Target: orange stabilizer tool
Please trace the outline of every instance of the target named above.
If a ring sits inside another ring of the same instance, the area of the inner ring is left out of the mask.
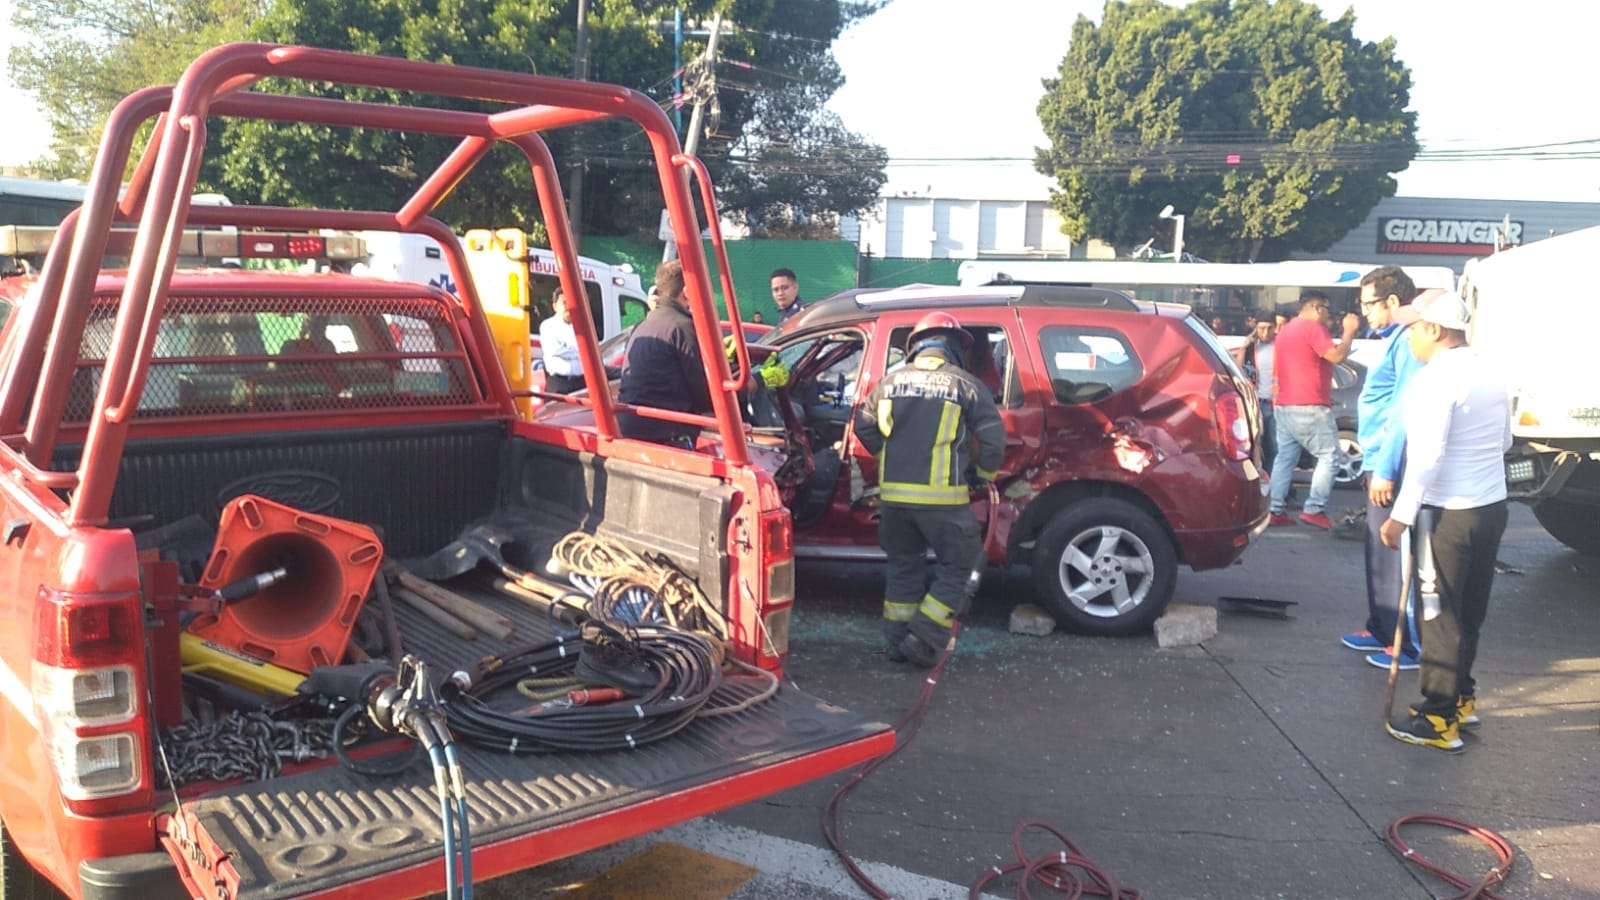
[[[217,541],[200,583],[214,589],[281,566],[288,576],[253,595],[195,619],[188,631],[218,645],[296,672],[309,673],[313,667],[339,664],[345,655],[352,628],[382,562],[383,550],[375,533],[364,525],[306,512],[248,493],[229,502],[222,511]]]

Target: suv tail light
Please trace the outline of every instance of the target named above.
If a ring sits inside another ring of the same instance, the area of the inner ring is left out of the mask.
[[[795,565],[793,551],[792,517],[786,508],[762,514],[761,520],[762,557],[765,567],[765,605],[761,611],[762,631],[759,655],[763,667],[778,668],[787,652],[789,622],[795,591]]]
[[[1240,396],[1236,393],[1229,391],[1216,398],[1214,406],[1215,418],[1219,431],[1220,442],[1225,453],[1234,461],[1244,461],[1251,457],[1253,447],[1248,420],[1245,414]]]
[[[141,665],[144,643],[141,600],[137,595],[78,595],[47,589],[41,591],[34,624],[34,658],[31,675],[35,717],[63,797],[70,801],[94,801],[137,793],[143,786],[146,721]]]

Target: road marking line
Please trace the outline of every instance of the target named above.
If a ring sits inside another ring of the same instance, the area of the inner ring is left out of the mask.
[[[758,869],[765,875],[783,878],[843,896],[857,896],[861,890],[850,877],[831,850],[705,819],[696,819],[650,836],[648,840],[672,840]],[[968,896],[969,887],[923,876],[881,863],[858,860],[858,865],[892,897],[962,900]]]

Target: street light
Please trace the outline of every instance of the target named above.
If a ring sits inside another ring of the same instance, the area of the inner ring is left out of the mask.
[[[1175,220],[1174,243],[1174,260],[1179,263],[1183,262],[1184,232],[1184,214],[1175,214],[1173,205],[1168,204],[1159,212],[1159,218]]]

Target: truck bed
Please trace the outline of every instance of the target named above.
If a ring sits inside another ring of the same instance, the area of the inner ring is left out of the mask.
[[[893,730],[784,685],[775,696],[739,714],[698,719],[680,733],[632,752],[539,754],[513,757],[461,744],[459,750],[469,793],[470,824],[477,881],[591,849],[746,801],[892,749]],[[184,803],[187,818],[226,854],[238,877],[236,897],[288,897],[349,891],[356,882],[406,870],[418,895],[443,889],[443,840],[438,803],[425,760],[400,775],[377,780],[336,765],[215,791]],[[481,657],[552,636],[543,612],[479,585],[469,575],[448,585],[514,620],[517,631],[506,644],[481,634],[472,642],[450,637],[404,604],[396,605],[407,650],[425,659],[437,674],[470,668]],[[767,683],[750,677],[731,677],[712,699],[716,707],[757,694]]]
[[[131,443],[122,459],[112,514],[140,524],[140,545],[154,544],[160,530],[176,528],[175,554],[189,578],[211,550],[211,533],[188,534],[184,524],[211,520],[226,499],[247,490],[376,527],[394,559],[416,562],[449,543],[467,523],[492,522],[512,535],[522,549],[544,548],[571,530],[593,530],[672,558],[721,607],[724,566],[714,542],[730,515],[728,492],[715,480],[586,456],[508,435],[505,423],[490,421],[373,429],[213,435],[197,440],[147,440]],[[516,757],[459,744],[468,791],[475,880],[486,879],[625,839],[815,779],[893,749],[893,730],[785,686],[774,697],[738,714],[698,719],[680,733],[630,752],[540,754]],[[400,776],[371,779],[331,761],[326,766],[184,797],[183,818],[201,846],[213,843],[238,878],[232,897],[422,895],[443,889],[443,833],[431,773],[423,759]],[[437,679],[489,656],[553,638],[546,613],[468,574],[446,585],[513,620],[516,632],[504,643],[481,632],[470,642],[451,635],[402,602],[394,603],[406,650],[425,660]],[[728,706],[763,690],[768,681],[732,676],[710,703]],[[209,895],[213,874],[188,859],[179,860]],[[66,444],[57,454],[58,469],[75,464],[78,447]],[[702,527],[680,527],[687,508]]]

